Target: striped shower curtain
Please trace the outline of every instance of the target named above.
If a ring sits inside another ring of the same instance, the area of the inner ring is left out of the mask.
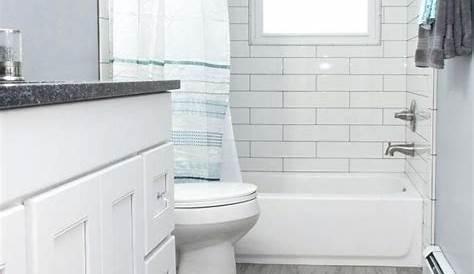
[[[216,0],[114,0],[112,12],[113,79],[122,80],[138,80],[177,79],[181,80],[181,89],[172,93],[173,115],[173,127],[172,138],[175,148],[175,182],[179,183],[188,182],[219,181],[222,159],[222,141],[225,119],[229,98],[230,67],[229,29],[227,1]]]

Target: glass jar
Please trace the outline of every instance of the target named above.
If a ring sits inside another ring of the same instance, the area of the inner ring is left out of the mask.
[[[22,48],[21,33],[19,30],[7,29],[0,29],[0,81],[23,81],[21,63],[22,65]]]

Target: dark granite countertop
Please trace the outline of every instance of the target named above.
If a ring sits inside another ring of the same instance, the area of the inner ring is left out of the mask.
[[[160,93],[180,88],[180,81],[152,81],[110,82],[98,81],[96,82],[41,82],[19,83],[0,83],[0,110],[5,110],[19,108],[58,104],[113,98],[120,97]]]

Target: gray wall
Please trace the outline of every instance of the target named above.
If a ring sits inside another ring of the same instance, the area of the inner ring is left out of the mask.
[[[435,241],[442,249],[457,274],[470,274],[474,273],[473,263],[474,259],[473,251],[474,247],[473,209],[474,205],[473,168],[473,135],[474,119],[473,115],[474,93],[474,63],[472,57],[463,57],[448,61],[446,68],[439,72],[438,89],[437,146],[436,191],[436,212]]]
[[[13,28],[20,29],[23,33],[24,63],[24,74],[27,80],[98,80],[98,31],[97,0],[0,0],[0,28]]]

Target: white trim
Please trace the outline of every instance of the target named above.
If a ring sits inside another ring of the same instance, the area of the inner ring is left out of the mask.
[[[369,0],[369,30],[367,34],[346,34],[320,35],[316,34],[306,35],[282,34],[263,34],[263,0],[250,0],[249,6],[250,18],[250,43],[254,45],[380,45],[382,8],[381,7],[381,0]]]

